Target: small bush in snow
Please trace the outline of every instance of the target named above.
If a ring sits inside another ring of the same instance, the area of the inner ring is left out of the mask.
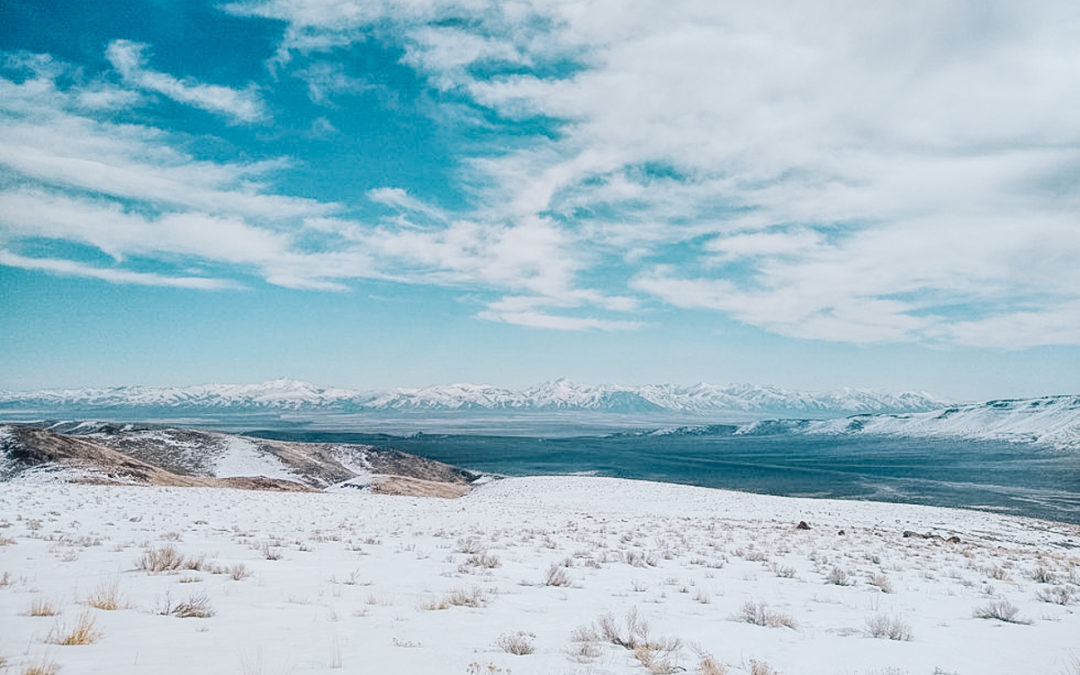
[[[1018,617],[1019,609],[1007,600],[1000,600],[976,608],[973,613],[974,618],[989,619],[993,619],[1009,623],[1024,624],[1031,623]]]
[[[912,639],[912,634],[910,626],[906,624],[897,617],[892,617],[882,614],[878,614],[867,619],[867,627],[871,636],[877,638],[884,638],[901,641],[908,641]]]
[[[89,645],[101,638],[102,633],[96,629],[95,621],[88,611],[80,615],[74,627],[69,630],[61,623],[56,624],[46,637],[45,642],[60,645]]]
[[[535,649],[533,642],[535,634],[518,631],[519,632],[505,634],[499,637],[497,642],[498,646],[506,652],[515,655],[528,655],[534,653]]]
[[[51,601],[40,599],[34,599],[31,604],[27,614],[35,617],[54,616],[60,613],[56,606]]]
[[[136,562],[136,567],[150,574],[155,574],[179,570],[185,567],[186,557],[170,544],[159,548],[147,549]]]
[[[107,585],[102,585],[86,599],[86,604],[98,609],[111,611],[120,609],[122,604],[118,590],[118,583],[114,583]]]
[[[55,675],[60,671],[60,666],[54,661],[44,658],[42,660],[27,666],[21,671],[21,675]]]
[[[751,601],[747,601],[738,616],[739,620],[759,626],[796,628],[796,622],[789,616],[771,611],[765,603],[758,603]]]
[[[170,610],[172,615],[181,618],[209,618],[215,614],[208,597],[203,594],[198,594],[190,597],[187,601],[178,604]]]
[[[1061,585],[1037,590],[1036,595],[1038,599],[1044,602],[1062,605],[1069,605],[1074,602],[1077,594],[1073,587],[1065,585]]]
[[[571,585],[571,580],[564,567],[553,563],[549,568],[545,576],[545,586],[566,587]]]
[[[893,589],[892,585],[887,576],[883,574],[872,575],[869,581],[869,584],[877,588],[884,593],[892,593]]]

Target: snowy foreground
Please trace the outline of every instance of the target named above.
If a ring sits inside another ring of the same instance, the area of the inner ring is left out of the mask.
[[[122,487],[14,482],[0,485],[0,657],[11,672],[112,673],[289,673],[312,672],[489,674],[724,672],[731,674],[1080,674],[1080,527],[954,510],[876,503],[780,498],[680,486],[589,477],[509,479],[487,483],[460,500],[443,500],[356,493],[276,493],[203,488]],[[905,529],[942,538],[903,537]]]

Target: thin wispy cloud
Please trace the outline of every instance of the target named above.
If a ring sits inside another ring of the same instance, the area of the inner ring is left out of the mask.
[[[29,270],[41,271],[52,274],[96,279],[113,283],[168,287],[199,290],[216,290],[237,288],[236,284],[228,280],[204,277],[184,276],[169,276],[155,273],[139,272],[122,269],[98,267],[66,259],[36,258],[22,256],[0,249],[0,265]]]
[[[266,119],[267,113],[259,95],[253,87],[239,89],[213,84],[206,84],[191,78],[180,78],[148,68],[148,45],[127,40],[115,40],[109,44],[106,50],[106,57],[127,83],[138,88],[165,96],[179,103],[192,106],[212,113],[224,115],[237,122],[250,123]]]

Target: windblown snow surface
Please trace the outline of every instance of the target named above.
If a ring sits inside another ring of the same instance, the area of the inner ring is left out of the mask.
[[[232,435],[224,435],[225,449],[216,457],[213,475],[218,478],[259,476],[277,479],[296,480],[296,476],[284,466],[282,462],[269,453],[260,451],[257,445],[244,437]]]
[[[705,672],[706,658],[732,675],[769,672],[796,675],[1064,674],[1076,672],[1080,626],[1080,530],[1076,526],[962,511],[893,504],[782,498],[654,483],[583,477],[520,478],[488,482],[457,500],[407,498],[366,493],[266,493],[225,489],[68,485],[37,475],[6,484],[0,492],[0,652],[12,672],[55,663],[62,673],[285,673],[328,672],[534,675]],[[149,573],[137,561],[170,547],[187,561],[176,570]],[[97,635],[90,645],[59,645],[81,620]],[[181,618],[183,606],[204,606],[205,618]],[[115,598],[118,610],[99,609],[101,598]],[[59,614],[34,617],[44,604]]]

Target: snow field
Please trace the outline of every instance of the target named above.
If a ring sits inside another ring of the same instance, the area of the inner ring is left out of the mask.
[[[301,672],[587,674],[693,672],[872,675],[1034,673],[1075,675],[1080,664],[1080,527],[970,512],[890,504],[781,498],[588,476],[494,480],[458,501],[393,497],[362,492],[295,494],[244,491],[10,482],[0,490],[0,654],[13,674],[54,663],[61,673],[297,673]],[[59,645],[81,622],[96,639],[81,645]],[[960,543],[903,535],[904,530],[960,537]],[[33,617],[44,606],[59,614]]]

